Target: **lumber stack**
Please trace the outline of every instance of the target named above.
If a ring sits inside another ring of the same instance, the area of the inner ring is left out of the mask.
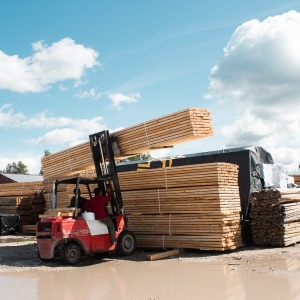
[[[294,179],[294,183],[297,185],[300,185],[300,175],[293,175]]]
[[[115,132],[110,134],[117,136],[119,153],[115,153],[115,158],[119,159],[132,156],[150,151],[155,149],[172,147],[177,144],[210,136],[214,134],[212,125],[210,112],[205,109],[189,108],[171,114],[135,125]],[[85,170],[92,169],[94,165],[91,153],[89,141],[81,144],[50,155],[43,158],[42,163],[45,178],[52,178],[56,176],[69,175]]]
[[[62,184],[58,186],[56,203],[56,207],[59,208],[66,208],[70,203],[71,198],[75,195],[73,191],[75,187],[74,185],[66,184]],[[45,210],[47,211],[51,209],[52,209],[53,187],[53,179],[44,179],[44,188],[45,206]],[[90,198],[88,192],[88,191],[85,185],[80,185],[79,187],[81,192],[81,196],[87,199],[89,199]],[[91,190],[93,191],[93,186],[91,186]],[[58,179],[62,179],[62,176],[61,178]]]
[[[240,220],[240,200],[238,186],[238,166],[226,163],[203,164],[173,167],[169,167],[162,169],[151,169],[119,173],[119,179],[129,227],[136,234],[138,247],[151,248],[171,248],[175,247],[222,251],[235,249],[242,246]]]
[[[0,212],[5,213],[12,214],[16,214],[20,215],[20,222],[21,228],[25,225],[35,225],[39,218],[39,214],[43,213],[45,209],[45,200],[44,195],[43,182],[26,182],[22,183],[16,183],[0,184]]]
[[[250,216],[252,233],[254,242],[258,245],[269,246],[281,246],[279,247],[288,246],[300,242],[300,189],[272,189],[252,193]]]

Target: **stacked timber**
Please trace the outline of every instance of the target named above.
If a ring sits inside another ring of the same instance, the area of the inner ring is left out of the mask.
[[[238,185],[238,166],[226,163],[203,164],[173,167],[167,167],[163,169],[151,169],[118,173],[129,228],[136,234],[138,246],[146,248],[171,248],[175,247],[222,251],[235,249],[242,246],[240,219],[240,201]]]
[[[71,198],[74,196],[74,191],[75,185],[67,184],[62,184],[58,186],[57,193],[56,204],[56,208],[65,208],[69,206]],[[44,179],[44,189],[45,205],[45,209],[48,210],[53,209],[52,205],[53,193],[53,184],[54,180],[52,179]],[[89,194],[87,189],[85,185],[79,185],[79,186],[81,192],[81,196],[87,199],[90,199]],[[62,177],[58,178],[62,180]],[[93,188],[91,185],[91,189],[93,190]]]
[[[269,246],[281,246],[279,247],[288,246],[300,242],[300,189],[272,189],[252,193],[250,216],[252,233],[254,242],[258,245]]]
[[[110,134],[117,137],[118,150],[115,154],[115,158],[119,159],[132,156],[150,151],[155,149],[172,147],[177,144],[210,136],[214,134],[212,125],[210,112],[204,109],[192,108],[188,108],[171,114],[135,125],[115,132]],[[43,158],[42,164],[45,178],[51,178],[66,175],[68,176],[85,170],[92,169],[94,165],[89,142],[87,142],[50,155]]]
[[[20,215],[20,226],[21,232],[23,226],[31,225],[35,225],[39,219],[39,215],[44,212],[45,208],[45,203],[43,181],[39,182],[34,182],[14,183],[0,184],[0,213],[16,214]]]
[[[292,176],[294,177],[294,182],[296,185],[300,185],[300,175],[296,175]]]

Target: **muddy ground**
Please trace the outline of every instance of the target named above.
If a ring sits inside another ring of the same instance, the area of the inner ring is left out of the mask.
[[[291,259],[296,261],[300,266],[300,243],[292,246],[279,248],[254,246],[241,248],[233,251],[222,252],[208,251],[203,251],[191,249],[180,249],[180,254],[164,259],[180,259],[181,261],[190,260],[196,261],[215,262],[237,261],[250,263],[255,261],[264,259],[267,261],[271,259],[280,260],[282,259],[287,260]],[[44,269],[51,268],[51,270],[58,268],[67,268],[58,258],[54,261],[41,261],[37,256],[37,246],[35,236],[25,235],[14,235],[12,236],[0,236],[0,272],[11,271],[19,271],[22,269]],[[78,265],[82,266],[86,266],[107,260],[112,261],[147,261],[147,255],[163,252],[165,250],[159,249],[137,249],[134,255],[127,257],[118,257],[115,253],[103,254],[98,254],[88,257],[84,257]]]
[[[119,257],[112,253],[104,255],[97,254],[91,257],[86,257],[76,266],[66,266],[59,260],[44,262],[39,259],[36,254],[37,246],[34,236],[1,236],[0,241],[0,289],[2,289],[2,295],[11,297],[15,300],[24,299],[21,291],[13,288],[16,284],[20,286],[25,285],[31,300],[45,298],[51,288],[51,295],[66,299],[84,298],[89,299],[125,299],[132,300],[153,299],[253,299],[300,299],[300,244],[282,248],[254,247],[248,247],[228,252],[213,252],[193,250],[181,250],[179,255],[155,261],[147,261],[147,255],[160,252],[163,250],[149,251],[138,249],[135,254],[129,257]],[[84,288],[79,288],[80,284],[84,280]]]

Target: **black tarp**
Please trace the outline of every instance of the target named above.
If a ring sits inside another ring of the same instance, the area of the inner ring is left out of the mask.
[[[141,161],[121,163],[116,166],[118,172],[135,171],[139,169],[171,167],[186,165],[219,162],[223,162],[235,164],[239,166],[238,180],[241,204],[241,216],[243,240],[246,244],[251,243],[252,239],[251,235],[249,219],[249,201],[251,192],[261,190],[262,186],[259,169],[259,164],[274,164],[271,154],[261,147],[257,146],[253,146],[249,147],[227,149],[209,152],[198,153],[160,159],[153,159],[149,161]]]
[[[0,213],[0,235],[8,235],[13,234],[19,230],[20,218],[21,217],[17,214]]]

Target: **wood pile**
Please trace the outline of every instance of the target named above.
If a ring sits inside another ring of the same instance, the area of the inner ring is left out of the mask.
[[[118,159],[128,157],[147,152],[155,149],[172,147],[177,144],[210,136],[214,134],[213,128],[211,122],[211,117],[210,112],[204,109],[193,108],[189,108],[180,111],[133,126],[115,132],[110,134],[117,136],[118,146],[120,153],[115,153],[115,158]],[[69,175],[93,168],[94,166],[89,141],[81,144],[50,155],[43,158],[42,162],[44,174],[44,178],[51,178],[64,175]]]
[[[75,187],[75,185],[67,184],[62,184],[58,186],[57,195],[57,200],[56,207],[59,208],[66,208],[70,203],[71,198],[75,195],[73,191]],[[53,187],[53,183],[54,179],[44,179],[45,205],[45,209],[48,210],[52,209]],[[81,192],[81,196],[87,199],[91,198],[90,197],[88,193],[88,191],[85,185],[80,185],[79,187]],[[91,186],[91,191],[93,191],[93,186]],[[61,177],[57,179],[64,179]]]
[[[20,225],[21,230],[24,225],[34,225],[39,219],[39,214],[43,213],[45,209],[45,202],[44,193],[43,182],[25,182],[23,183],[16,183],[0,184],[0,212],[5,213],[12,214],[16,214],[20,215]]]
[[[254,242],[258,245],[269,246],[280,246],[278,247],[288,246],[300,242],[300,189],[290,189],[274,189],[261,191],[252,193],[251,206],[250,213],[252,234]]]
[[[136,234],[138,247],[151,248],[171,248],[175,247],[222,251],[235,249],[242,246],[240,219],[240,200],[238,186],[238,166],[226,163],[212,163],[174,167],[169,167],[162,169],[152,169],[119,173],[119,179],[129,227]]]
[[[294,183],[297,185],[300,185],[300,175],[293,175],[294,179]]]

